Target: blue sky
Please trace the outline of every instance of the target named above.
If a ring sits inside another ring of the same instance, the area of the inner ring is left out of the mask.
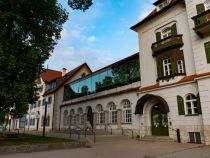
[[[138,44],[138,37],[136,32],[130,30],[130,27],[138,22],[150,12],[155,7],[151,4],[155,0],[94,0],[93,4],[90,9],[85,12],[70,9],[67,5],[67,0],[58,0],[69,13],[69,19],[64,25],[62,33],[61,32],[62,37],[55,49],[50,58],[46,61],[45,66],[51,69],[60,70],[64,67],[67,68],[68,71],[85,62],[88,64],[93,71],[103,67],[112,63],[135,53],[139,51]]]

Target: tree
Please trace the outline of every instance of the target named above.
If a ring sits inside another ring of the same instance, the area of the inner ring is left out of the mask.
[[[36,92],[37,88],[34,82],[43,69],[43,65],[50,55],[61,36],[62,26],[68,18],[68,13],[61,5],[57,3],[57,0],[0,0],[0,111],[1,115],[13,109],[13,115],[21,117],[27,111],[28,103],[33,103],[36,99]],[[69,6],[75,9],[79,9],[84,11],[89,8],[93,1],[90,0],[68,0]]]

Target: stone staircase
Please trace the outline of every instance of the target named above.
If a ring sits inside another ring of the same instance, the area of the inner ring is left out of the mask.
[[[168,136],[146,136],[141,138],[140,137],[140,141],[144,141],[159,142],[175,142],[177,141],[173,139]]]

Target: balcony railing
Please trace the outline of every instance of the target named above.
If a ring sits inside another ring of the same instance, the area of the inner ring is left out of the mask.
[[[193,20],[195,25],[194,29],[197,34],[201,37],[203,37],[209,34],[210,34],[210,9],[209,9],[204,12],[196,16],[192,17]]]
[[[182,35],[172,35],[159,41],[152,44],[152,48],[153,54],[154,57],[158,55],[158,53],[160,53],[167,50],[172,48],[184,46],[183,45]]]

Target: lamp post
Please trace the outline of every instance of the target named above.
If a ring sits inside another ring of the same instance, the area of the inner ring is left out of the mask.
[[[45,137],[45,131],[46,121],[47,107],[47,101],[45,101],[45,107],[44,116],[43,129],[43,135],[41,136]]]

